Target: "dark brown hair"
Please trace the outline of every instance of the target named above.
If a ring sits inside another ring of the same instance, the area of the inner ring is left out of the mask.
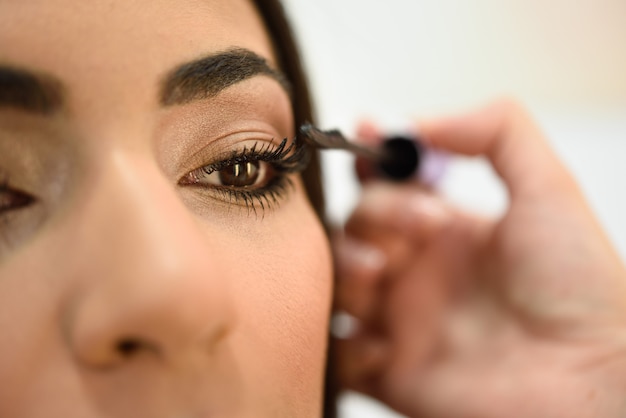
[[[287,78],[292,87],[292,107],[296,129],[306,122],[314,122],[313,107],[307,81],[298,49],[290,26],[283,8],[278,0],[254,0],[256,5],[265,23],[266,28],[273,42],[274,52],[281,70]],[[303,181],[310,201],[321,221],[326,225],[324,211],[324,199],[322,191],[319,153],[315,151],[307,168],[302,174]],[[333,371],[333,361],[332,350],[329,343],[329,351],[326,372],[324,406],[324,418],[336,418],[336,399],[338,390]]]

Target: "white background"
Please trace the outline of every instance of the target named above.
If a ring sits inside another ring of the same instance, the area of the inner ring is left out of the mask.
[[[533,112],[558,152],[580,182],[591,204],[622,256],[626,256],[626,0],[613,0],[284,0],[299,38],[312,84],[321,128],[340,128],[350,135],[357,121],[370,117],[392,130],[401,130],[413,117],[426,117],[470,108],[502,95],[517,97]],[[477,211],[498,214],[505,206],[505,195],[498,181],[483,161],[460,159],[452,164],[440,190],[450,199]],[[330,216],[337,222],[344,220],[358,198],[358,186],[354,180],[350,157],[333,151],[324,158],[325,180]],[[395,416],[359,397],[349,396],[342,404],[342,417],[347,418],[382,418]]]

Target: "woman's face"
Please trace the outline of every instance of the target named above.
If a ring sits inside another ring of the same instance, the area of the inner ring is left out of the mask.
[[[331,268],[327,242],[298,177],[298,153],[278,147],[283,138],[294,138],[294,124],[288,95],[280,79],[269,38],[251,2],[243,0],[33,0],[0,1],[0,417],[177,417],[311,417],[320,415],[330,293]]]

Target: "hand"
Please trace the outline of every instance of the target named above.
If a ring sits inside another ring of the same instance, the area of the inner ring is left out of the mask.
[[[408,416],[429,418],[602,417],[626,417],[626,272],[620,260],[593,217],[577,185],[549,147],[541,132],[518,105],[503,100],[471,114],[426,122],[419,126],[420,134],[428,145],[455,153],[486,157],[509,189],[509,208],[500,220],[488,220],[462,212],[430,192],[412,184],[365,183],[362,200],[345,227],[345,235],[336,240],[338,282],[335,305],[357,318],[360,327],[352,338],[339,341],[337,350],[340,378],[344,385],[375,397]],[[371,143],[379,137],[372,127],[364,126],[361,135]]]

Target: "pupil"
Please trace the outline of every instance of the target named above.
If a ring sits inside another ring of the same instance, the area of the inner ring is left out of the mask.
[[[234,187],[245,187],[254,185],[259,175],[259,161],[251,161],[253,162],[237,163],[225,168],[219,172],[220,181],[222,185]]]

